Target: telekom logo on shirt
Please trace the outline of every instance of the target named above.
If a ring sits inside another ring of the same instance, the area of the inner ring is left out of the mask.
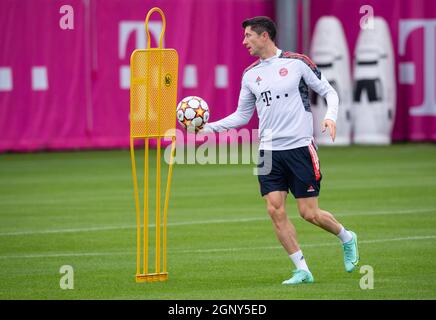
[[[409,106],[409,114],[413,116],[436,116],[436,97],[435,93],[436,89],[436,76],[435,72],[436,68],[435,58],[436,52],[436,20],[432,19],[405,19],[399,21],[399,55],[403,57],[406,53],[406,44],[409,37],[413,31],[423,28],[424,30],[424,37],[423,42],[424,48],[422,48],[423,54],[422,60],[424,61],[424,75],[423,79],[424,83],[423,90],[423,96],[424,98],[422,104],[415,106]],[[412,85],[416,83],[415,66],[415,62],[404,62],[399,64],[400,76],[400,83]]]

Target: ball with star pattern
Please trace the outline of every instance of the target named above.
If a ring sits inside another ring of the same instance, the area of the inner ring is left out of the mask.
[[[185,128],[188,132],[196,132],[202,129],[209,119],[209,109],[208,105],[205,100],[197,96],[189,96],[184,98],[178,103],[176,111],[178,121],[184,129]]]

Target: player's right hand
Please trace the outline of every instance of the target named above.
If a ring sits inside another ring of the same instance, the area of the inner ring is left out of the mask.
[[[333,120],[327,119],[326,119],[322,121],[322,130],[323,134],[326,130],[327,129],[329,129],[329,131],[331,138],[333,142],[335,141],[336,131],[336,124]]]

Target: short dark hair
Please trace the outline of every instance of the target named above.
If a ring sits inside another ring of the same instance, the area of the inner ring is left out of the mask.
[[[262,32],[266,31],[271,39],[274,43],[276,36],[276,26],[274,22],[269,17],[263,16],[258,16],[251,18],[247,19],[242,22],[242,26],[244,29],[249,26],[250,26],[252,30],[256,32],[259,36]]]

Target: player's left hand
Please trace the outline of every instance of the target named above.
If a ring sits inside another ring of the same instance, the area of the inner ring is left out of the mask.
[[[326,119],[322,121],[322,131],[324,133],[328,127],[329,131],[329,132],[333,142],[334,142],[336,134],[336,124],[333,120],[327,119]]]

